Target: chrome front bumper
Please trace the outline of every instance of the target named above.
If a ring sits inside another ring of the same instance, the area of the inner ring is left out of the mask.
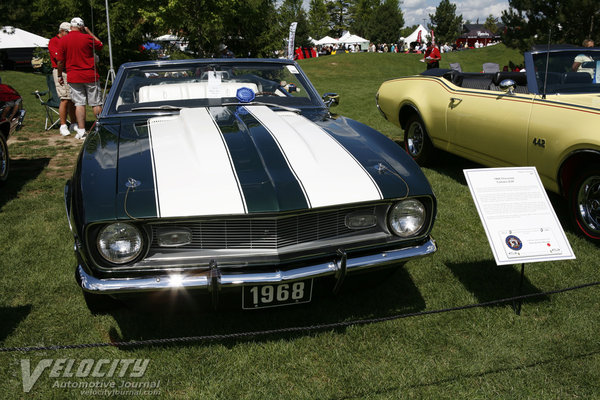
[[[298,280],[334,276],[337,280],[336,289],[340,285],[346,274],[357,271],[384,267],[432,254],[438,249],[434,239],[430,238],[421,245],[354,258],[347,258],[346,253],[340,253],[339,258],[330,262],[290,269],[265,272],[257,272],[225,271],[221,270],[215,265],[210,271],[199,274],[180,273],[164,274],[149,277],[117,278],[98,279],[85,272],[84,268],[80,265],[77,269],[76,276],[83,290],[97,294],[112,294],[184,289],[205,290],[209,292],[216,292],[222,288],[234,288],[248,285],[273,284]]]

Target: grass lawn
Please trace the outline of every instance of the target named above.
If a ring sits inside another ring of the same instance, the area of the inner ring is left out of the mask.
[[[600,314],[598,286],[524,301],[522,315],[516,316],[510,304],[308,333],[292,333],[245,339],[119,349],[114,347],[22,353],[0,351],[0,392],[3,398],[83,398],[92,397],[81,389],[65,387],[71,383],[138,384],[144,381],[158,386],[153,393],[119,393],[116,398],[286,399],[475,398],[600,398]],[[438,196],[439,212],[433,233],[440,250],[432,257],[412,261],[381,282],[355,282],[363,289],[320,298],[310,305],[259,312],[210,312],[187,307],[171,307],[168,300],[160,307],[120,309],[109,315],[94,316],[89,313],[73,277],[75,261],[62,199],[64,182],[70,175],[81,143],[72,137],[62,138],[57,131],[43,132],[43,110],[30,91],[46,88],[43,75],[1,70],[2,82],[12,84],[22,94],[28,114],[25,127],[8,141],[13,164],[10,179],[0,190],[0,347],[13,347],[137,340],[232,333],[337,322],[430,310],[487,301],[512,296],[520,274],[519,266],[496,267],[461,169],[477,165],[444,153],[433,168],[423,169]],[[360,53],[339,55],[301,61],[301,65],[320,92],[339,92],[342,104],[334,111],[373,126],[394,139],[401,138],[401,132],[378,115],[373,96],[383,80],[423,71],[418,55]],[[599,280],[599,247],[579,237],[567,225],[562,202],[555,195],[551,197],[578,260],[526,265],[525,293],[536,293]],[[522,55],[501,45],[443,55],[441,67],[459,61],[464,71],[480,71],[483,62],[522,64]],[[66,377],[62,365],[85,366],[88,360],[122,363],[124,359],[150,360],[142,377],[121,376]],[[23,392],[22,366],[32,373],[44,358],[52,361],[52,366],[42,372],[28,394]]]

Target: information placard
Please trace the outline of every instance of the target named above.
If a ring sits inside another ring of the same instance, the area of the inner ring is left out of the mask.
[[[575,256],[545,191],[535,167],[518,167],[514,168],[488,168],[463,170],[497,265],[503,265],[569,259],[574,259]]]

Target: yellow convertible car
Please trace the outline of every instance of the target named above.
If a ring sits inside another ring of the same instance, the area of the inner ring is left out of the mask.
[[[431,161],[436,147],[490,167],[515,166],[535,166],[545,187],[565,197],[568,202],[570,217],[576,229],[595,241],[600,241],[600,48],[561,47],[524,53],[525,72],[465,73],[452,70],[431,69],[421,75],[400,78],[384,82],[376,95],[378,107],[386,119],[404,130],[404,145],[407,152],[422,166]]]

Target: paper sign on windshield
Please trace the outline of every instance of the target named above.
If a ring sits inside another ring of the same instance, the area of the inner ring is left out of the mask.
[[[574,254],[540,180],[535,167],[520,167],[518,168],[488,168],[463,170],[497,265],[528,263],[576,258]]]

